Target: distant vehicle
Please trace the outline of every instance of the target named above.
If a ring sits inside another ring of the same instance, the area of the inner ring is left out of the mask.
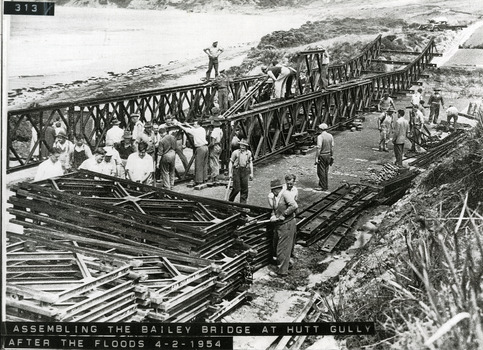
[[[430,19],[428,24],[423,24],[418,27],[419,30],[428,30],[434,32],[434,31],[455,30],[461,29],[467,27],[467,25],[449,25],[447,19],[444,17],[440,17],[438,18],[434,18]]]

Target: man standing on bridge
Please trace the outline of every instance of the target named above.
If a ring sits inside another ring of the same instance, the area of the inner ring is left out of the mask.
[[[219,48],[218,45],[218,41],[216,41],[209,47],[204,49],[203,51],[208,55],[209,59],[208,69],[206,73],[206,80],[210,79],[211,73],[211,71],[214,67],[215,73],[215,79],[218,75],[218,66],[219,64],[218,59],[219,55],[223,52],[223,49]]]
[[[323,131],[317,138],[317,145],[315,159],[315,163],[317,166],[317,173],[319,180],[319,186],[318,191],[328,191],[328,171],[329,167],[333,161],[333,156],[334,140],[332,135],[327,132],[328,126],[326,123],[323,123],[318,126]]]

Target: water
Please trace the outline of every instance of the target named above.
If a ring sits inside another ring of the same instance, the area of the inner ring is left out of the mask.
[[[7,43],[7,58],[8,90],[27,87],[41,87],[55,83],[67,83],[96,76],[103,76],[108,72],[119,73],[148,65],[167,64],[171,61],[179,61],[200,57],[206,57],[202,50],[216,40],[226,53],[235,48],[244,45],[255,46],[262,36],[276,30],[285,30],[299,26],[309,20],[306,16],[292,12],[282,14],[278,13],[270,13],[262,15],[232,14],[218,12],[212,13],[191,13],[175,10],[156,11],[103,8],[77,8],[56,6],[55,16],[8,16],[9,39]]]

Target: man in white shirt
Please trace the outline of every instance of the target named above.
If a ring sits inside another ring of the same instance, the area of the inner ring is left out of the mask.
[[[420,104],[420,101],[423,99],[422,94],[422,88],[418,88],[411,97],[411,103],[413,107],[419,108]]]
[[[446,110],[447,120],[447,125],[446,130],[448,131],[449,129],[451,120],[453,119],[454,123],[452,128],[456,129],[458,117],[458,113],[459,113],[457,108],[451,104],[450,104],[448,109]]]
[[[139,114],[132,114],[131,117],[132,137],[132,138],[135,142],[139,142],[139,141],[141,137],[144,132],[144,123],[139,120],[140,116]]]
[[[79,169],[82,169],[99,173],[105,173],[105,168],[103,162],[106,151],[102,148],[96,148],[93,153],[93,157],[86,159],[79,167]]]
[[[60,153],[58,150],[54,149],[49,155],[49,158],[40,164],[34,179],[34,181],[40,181],[46,179],[63,175],[64,173],[61,162],[59,161]]]
[[[210,79],[211,73],[211,71],[214,67],[215,71],[215,77],[219,76],[218,75],[218,66],[219,64],[218,59],[219,55],[223,52],[223,49],[219,48],[218,45],[218,41],[216,41],[211,44],[213,45],[209,47],[204,49],[203,51],[208,55],[209,59],[208,69],[206,72],[206,79]]]
[[[59,160],[61,163],[63,168],[67,173],[71,168],[71,156],[74,150],[74,144],[66,138],[67,136],[64,130],[60,130],[56,136],[56,140],[53,145],[53,149],[54,148],[60,151],[60,155]]]
[[[329,126],[325,123],[318,125],[322,132],[317,138],[317,147],[315,159],[315,163],[317,166],[317,173],[319,180],[319,186],[318,191],[328,191],[328,170],[331,163],[331,159],[333,159],[333,155],[334,141],[333,136],[327,132]]]
[[[209,150],[209,167],[211,172],[210,177],[214,182],[219,174],[220,170],[220,157],[222,149],[221,146],[221,142],[223,135],[223,130],[219,127],[223,124],[219,120],[215,120],[211,123],[214,127],[211,133],[210,139]]]
[[[193,136],[194,149],[195,159],[195,177],[194,181],[196,185],[204,183],[208,180],[208,156],[209,154],[206,137],[206,130],[201,126],[199,121],[195,120],[193,126],[187,124],[183,126],[178,121],[177,125],[184,131],[189,134]]]
[[[140,142],[138,145],[138,151],[130,155],[127,160],[125,168],[126,172],[126,179],[136,182],[138,182],[149,185],[153,185],[154,175],[154,167],[153,158],[146,152],[147,148],[147,144],[144,142]]]
[[[118,144],[123,140],[124,130],[118,126],[122,123],[117,119],[113,119],[111,123],[112,127],[106,132],[106,145],[108,141],[112,141],[113,144]]]

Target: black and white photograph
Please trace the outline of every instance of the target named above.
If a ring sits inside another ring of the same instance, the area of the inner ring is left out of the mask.
[[[457,0],[4,0],[1,4],[1,135],[2,229],[1,233],[0,326],[1,349],[316,350],[388,349],[477,350],[483,348],[483,2]]]

